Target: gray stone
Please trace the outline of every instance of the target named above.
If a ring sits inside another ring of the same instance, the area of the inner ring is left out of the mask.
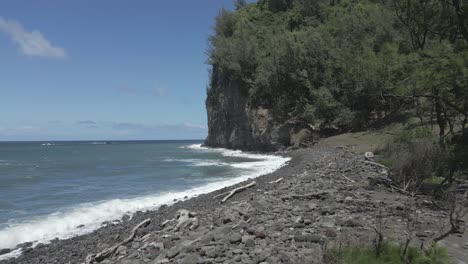
[[[180,252],[179,248],[175,247],[171,248],[168,252],[167,250],[167,256],[169,259],[173,258],[179,254]]]
[[[127,255],[127,247],[123,245],[122,245],[118,247],[116,251],[117,254],[123,255]]]
[[[229,243],[235,244],[240,243],[242,239],[242,235],[239,233],[236,233],[232,234],[229,241],[231,242]]]
[[[252,238],[248,238],[244,243],[246,247],[255,247],[255,242]]]
[[[242,254],[243,252],[243,250],[241,249],[234,249],[231,251],[235,254]],[[468,243],[467,244],[468,246]]]
[[[0,255],[2,255],[7,254],[11,252],[11,249],[5,248],[6,249],[1,249],[0,251]]]
[[[321,243],[323,242],[323,238],[318,235],[312,234],[297,234],[295,235],[294,236],[294,240],[297,242],[302,242],[317,243]]]
[[[167,258],[163,258],[155,260],[154,264],[156,264],[169,263],[169,259]]]
[[[198,263],[200,259],[201,258],[197,255],[195,254],[191,254],[186,256],[182,259],[181,263],[184,264],[191,264]]]

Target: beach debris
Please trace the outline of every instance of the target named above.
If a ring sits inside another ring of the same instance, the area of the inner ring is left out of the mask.
[[[116,252],[118,248],[125,245],[134,240],[134,239],[139,228],[144,227],[146,227],[151,221],[149,218],[143,221],[133,228],[131,235],[123,241],[96,254],[91,254],[86,257],[85,264],[99,263],[107,258],[112,257]]]
[[[198,215],[194,212],[191,212],[187,210],[183,209],[177,211],[177,214],[178,222],[175,227],[175,231],[177,231],[181,229],[189,228],[189,230],[193,230],[197,228],[199,225],[199,221],[197,217],[195,216]]]
[[[379,167],[384,169],[386,170],[390,169],[388,167],[382,164],[375,162],[367,160],[365,161],[364,162],[364,163]]]
[[[373,160],[373,159],[375,156],[373,152],[365,152],[365,153],[364,155],[366,160],[371,160],[369,161]]]
[[[341,174],[342,177],[351,182],[353,183],[356,182],[343,174]]]
[[[256,182],[254,181],[246,185],[242,186],[239,187],[232,190],[231,191],[222,193],[215,196],[212,198],[217,198],[226,195],[221,201],[223,203],[225,202],[236,193],[244,190],[256,185]]]
[[[278,183],[282,181],[283,179],[284,178],[281,178],[277,179],[278,180],[268,182],[269,184]]]

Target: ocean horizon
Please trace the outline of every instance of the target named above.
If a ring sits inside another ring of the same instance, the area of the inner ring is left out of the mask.
[[[177,201],[187,199],[272,172],[283,166],[289,159],[281,156],[248,153],[233,150],[202,147],[202,140],[108,140],[104,141],[32,141],[0,142],[0,248],[15,248],[18,244],[26,242],[45,243],[55,238],[63,239],[91,232],[102,226],[107,221],[119,220],[125,215],[130,216],[137,211],[154,210],[164,204],[169,205]]]

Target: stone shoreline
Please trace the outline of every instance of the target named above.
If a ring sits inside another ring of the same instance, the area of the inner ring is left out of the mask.
[[[56,240],[46,245],[39,245],[34,249],[26,247],[20,257],[0,262],[2,264],[25,263],[84,263],[87,257],[122,242],[132,233],[132,229],[146,219],[152,220],[148,225],[138,229],[132,241],[117,248],[114,254],[99,263],[309,263],[323,263],[322,257],[325,250],[334,247],[370,243],[375,236],[373,229],[376,225],[376,219],[383,218],[382,230],[387,238],[397,242],[406,238],[405,209],[410,202],[417,206],[421,220],[415,236],[415,242],[426,241],[437,235],[445,218],[442,212],[430,208],[421,197],[414,201],[405,196],[382,187],[369,186],[369,179],[381,176],[381,168],[363,162],[365,157],[340,148],[311,148],[281,153],[292,158],[287,165],[272,173],[254,179],[257,185],[237,193],[224,203],[214,196],[251,182],[251,180],[237,185],[163,207],[155,211],[138,212],[129,220],[123,218],[121,223],[104,227],[91,233],[65,240]],[[462,235],[457,238],[449,238],[445,243],[449,248],[449,252],[462,261],[467,251],[462,243],[459,249],[451,248],[454,239],[467,239]],[[185,225],[178,225],[176,217],[182,209],[192,213]]]

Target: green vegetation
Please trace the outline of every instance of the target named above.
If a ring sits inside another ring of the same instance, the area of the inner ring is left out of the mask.
[[[294,118],[303,119],[327,135],[353,131],[363,131],[397,122],[410,124],[402,135],[392,140],[388,147],[382,150],[383,161],[395,168],[398,181],[419,184],[432,177],[444,177],[443,183],[453,183],[458,176],[466,175],[468,165],[468,0],[462,0],[283,0],[260,0],[252,5],[238,0],[234,13],[223,9],[217,18],[214,35],[210,37],[209,62],[212,66],[212,82],[208,90],[208,102],[218,91],[214,87],[225,84],[234,84],[247,99],[251,107],[261,106],[271,110],[278,122]],[[414,136],[415,125],[420,127]]]
[[[426,253],[413,247],[409,247],[405,257],[402,257],[402,248],[397,245],[388,243],[383,245],[382,249],[378,257],[374,248],[360,246],[362,247],[353,247],[336,250],[331,250],[325,257],[327,263],[340,264],[364,264],[362,263],[371,264],[447,264],[452,263],[445,249],[440,247],[434,246]]]

